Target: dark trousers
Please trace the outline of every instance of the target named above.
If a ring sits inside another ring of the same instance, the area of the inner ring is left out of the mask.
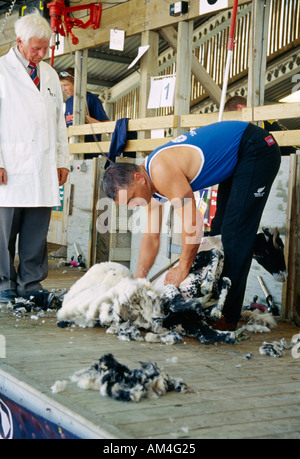
[[[18,295],[22,296],[42,288],[40,282],[46,278],[48,273],[47,236],[52,208],[47,207],[35,208],[10,208],[0,207],[0,291],[8,289],[16,290]],[[19,233],[18,249],[19,261],[18,270],[15,269],[15,254],[16,240]]]
[[[218,191],[216,215],[212,222],[211,235],[221,234],[225,257],[223,275],[229,278],[232,284],[224,306],[223,312],[228,322],[238,322],[243,302],[247,281],[252,259],[254,243],[263,211],[274,180],[280,167],[281,157],[280,149],[268,132],[250,123],[242,138],[239,150],[238,162],[231,177],[219,185]]]

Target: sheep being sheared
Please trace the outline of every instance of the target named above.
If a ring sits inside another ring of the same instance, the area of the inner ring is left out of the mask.
[[[157,288],[145,279],[133,279],[129,270],[118,263],[107,262],[94,265],[81,279],[76,282],[65,296],[62,307],[58,312],[58,319],[62,322],[72,322],[78,325],[92,327],[98,323],[102,326],[109,327],[107,332],[118,333],[121,339],[143,339],[140,334],[139,329],[143,329],[152,333],[145,336],[147,341],[158,340],[153,337],[153,333],[164,343],[170,344],[182,340],[177,330],[180,330],[180,334],[197,336],[202,342],[223,342],[232,345],[240,334],[233,332],[220,332],[212,329],[207,323],[207,316],[220,316],[230,281],[220,279],[222,268],[223,256],[222,251],[208,250],[209,256],[202,250],[197,256],[187,282],[178,289],[174,286],[165,286]],[[218,286],[221,282],[223,286],[222,294],[217,299]],[[211,310],[206,307],[210,305],[216,306]]]
[[[112,262],[103,262],[105,263],[96,264],[88,270],[86,274],[74,284],[64,298],[62,307],[58,312],[57,316],[60,321],[70,321],[79,326],[93,327],[97,324],[104,326],[118,326],[124,322],[128,322],[137,327],[148,329],[155,331],[157,326],[159,328],[160,322],[155,322],[155,318],[162,320],[163,316],[161,310],[160,303],[160,299],[156,291],[149,281],[145,279],[134,279],[128,268],[118,263]]]
[[[65,322],[72,322],[78,325],[92,327],[99,324],[108,328],[107,332],[119,334],[120,339],[143,340],[139,329],[143,329],[149,332],[145,339],[149,341],[158,341],[171,344],[181,340],[180,335],[190,335],[198,337],[201,342],[220,342],[231,344],[240,338],[241,330],[236,332],[222,332],[212,329],[208,324],[208,318],[220,318],[226,297],[230,287],[230,280],[222,276],[224,257],[223,249],[220,236],[203,238],[200,248],[187,278],[178,288],[172,285],[165,286],[163,276],[153,285],[145,279],[133,279],[129,269],[117,263],[108,262],[95,265],[78,281],[74,285],[66,295],[61,308],[58,313],[58,318],[61,324]],[[259,263],[270,257],[270,251],[263,248]],[[270,258],[281,256],[281,252],[277,250]],[[276,240],[278,245],[278,234],[275,230]],[[268,243],[269,238],[264,241],[263,246]],[[268,262],[269,269],[273,272]]]
[[[220,236],[206,237],[203,238],[198,252],[191,268],[189,276],[182,282],[177,290],[167,288],[164,284],[166,273],[157,280],[154,285],[157,290],[161,291],[163,300],[166,301],[168,297],[168,292],[171,292],[170,304],[173,309],[177,303],[181,310],[180,300],[180,295],[184,298],[197,299],[197,303],[198,307],[207,308],[213,306],[210,316],[219,319],[221,315],[225,301],[227,295],[231,285],[230,279],[226,277],[222,277],[222,273],[224,264],[224,254]]]

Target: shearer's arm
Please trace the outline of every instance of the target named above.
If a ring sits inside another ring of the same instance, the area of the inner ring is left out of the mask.
[[[168,198],[182,222],[182,250],[179,263],[176,267],[171,269],[168,273],[165,279],[165,284],[173,284],[177,286],[187,277],[198,250],[202,237],[202,231],[203,223],[201,215],[196,206],[195,198],[188,179],[180,166],[174,161],[165,165],[162,159],[152,170],[152,178],[159,193]]]
[[[152,198],[150,202],[147,207],[147,222],[145,230],[143,236],[140,248],[139,254],[138,265],[136,274],[135,278],[142,278],[147,277],[149,271],[154,263],[159,250],[160,242],[160,234],[162,219],[162,205]]]

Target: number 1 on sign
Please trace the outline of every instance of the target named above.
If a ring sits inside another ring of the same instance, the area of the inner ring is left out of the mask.
[[[175,83],[176,79],[175,77],[171,77],[164,80],[163,79],[163,84],[162,88],[160,106],[162,107],[166,107],[173,106],[174,104]]]
[[[165,99],[168,99],[169,90],[170,86],[170,83],[168,83],[164,88],[164,90],[166,94],[165,95]]]

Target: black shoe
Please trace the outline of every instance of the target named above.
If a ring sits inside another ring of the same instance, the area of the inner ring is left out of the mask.
[[[53,293],[46,290],[42,290],[38,291],[34,291],[29,293],[24,296],[24,298],[29,300],[30,302],[34,304],[35,307],[38,307],[44,310],[51,309],[58,309],[62,306],[62,301],[60,297],[59,296],[55,296]]]
[[[0,303],[7,303],[11,301],[14,301],[17,296],[17,292],[15,290],[11,289],[9,290],[4,290],[0,292]]]

